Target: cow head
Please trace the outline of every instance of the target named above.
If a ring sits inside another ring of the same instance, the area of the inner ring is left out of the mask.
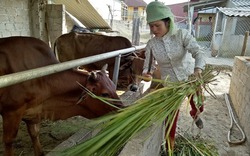
[[[108,76],[106,68],[107,68],[107,64],[100,70],[96,70],[89,72],[88,73],[88,77],[86,85],[82,88],[84,89],[81,99],[77,103],[85,107],[94,114],[98,116],[101,116],[110,112],[124,107],[123,104],[117,94],[115,85]],[[106,99],[104,100],[108,102],[107,104],[100,99],[101,98],[102,98]],[[100,97],[98,99],[94,97],[96,96]],[[112,107],[108,103],[113,105]]]
[[[123,64],[120,68],[120,73],[121,73],[125,76],[128,81],[127,83],[129,84],[128,87],[129,90],[134,92],[138,91],[139,85],[141,81],[141,78],[137,76],[141,76],[143,69],[144,62],[144,58],[139,57],[136,52],[136,54],[127,57],[126,60],[127,60],[125,64]]]

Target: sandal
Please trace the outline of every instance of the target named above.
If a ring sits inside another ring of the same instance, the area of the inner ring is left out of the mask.
[[[199,116],[196,120],[195,118],[195,123],[198,128],[201,129],[203,128],[203,122]]]

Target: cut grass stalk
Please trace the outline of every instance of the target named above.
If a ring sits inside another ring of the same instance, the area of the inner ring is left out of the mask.
[[[63,155],[67,155],[74,156],[78,155],[93,156],[113,156],[118,153],[123,146],[133,137],[143,130],[149,127],[153,124],[161,124],[164,122],[168,125],[170,125],[166,135],[166,140],[168,140],[169,133],[173,123],[176,114],[184,100],[188,96],[196,94],[196,90],[201,86],[205,86],[206,83],[211,81],[212,77],[210,71],[204,72],[202,79],[192,79],[186,82],[181,82],[175,83],[169,82],[167,87],[162,88],[152,92],[148,94],[142,98],[136,101],[130,106],[126,108],[118,110],[118,113],[110,114],[95,120],[95,123],[103,123],[101,131],[97,135],[90,139],[80,144],[74,146],[62,152]],[[173,153],[171,151],[170,155]]]

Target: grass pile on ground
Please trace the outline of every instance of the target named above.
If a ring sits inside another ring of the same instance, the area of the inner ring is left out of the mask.
[[[142,98],[136,101],[130,106],[126,108],[120,110],[116,113],[104,116],[94,121],[96,125],[96,123],[104,123],[102,129],[97,135],[83,143],[74,146],[62,152],[62,154],[67,155],[74,156],[78,155],[93,156],[112,156],[116,155],[120,150],[130,139],[143,130],[149,127],[153,124],[161,124],[165,121],[166,125],[172,125],[176,114],[180,107],[184,99],[189,95],[195,95],[197,89],[203,86],[205,90],[209,91],[206,86],[214,77],[210,68],[206,68],[201,79],[192,78],[188,81],[175,83],[168,82],[168,86],[157,90],[152,92],[148,94]],[[166,140],[168,140],[169,129],[166,136]],[[173,153],[169,153],[170,155]]]
[[[213,144],[212,142],[208,141],[198,137],[199,138],[196,138],[187,134],[181,135],[183,134],[178,133],[175,142],[175,148],[173,154],[175,156],[217,156],[219,155],[217,149]]]

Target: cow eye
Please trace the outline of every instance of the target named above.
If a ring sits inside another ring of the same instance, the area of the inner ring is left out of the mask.
[[[105,98],[109,97],[109,94],[107,93],[102,93],[101,96],[103,97],[107,97]]]

